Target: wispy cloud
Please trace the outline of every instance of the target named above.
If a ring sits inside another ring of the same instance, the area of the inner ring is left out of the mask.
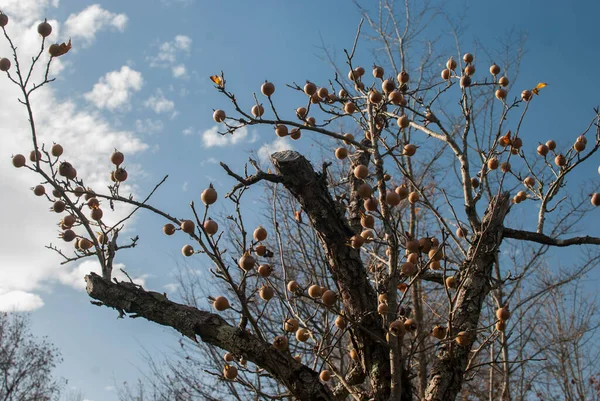
[[[187,78],[187,67],[182,63],[178,61],[181,56],[188,56],[191,50],[192,44],[192,39],[185,35],[176,35],[173,40],[164,42],[159,45],[157,54],[148,59],[151,67],[166,68],[170,68],[174,78]]]
[[[70,14],[64,25],[65,35],[74,39],[79,40],[80,46],[85,47],[89,46],[94,42],[98,32],[105,29],[110,29],[122,32],[125,30],[128,21],[128,17],[124,14],[113,13],[104,9],[97,3],[86,8],[78,14]]]
[[[91,91],[84,94],[84,98],[100,109],[127,111],[130,109],[130,101],[133,92],[139,91],[142,87],[144,82],[141,73],[132,69],[128,66],[122,66],[120,70],[109,72],[96,83]]]
[[[260,162],[264,165],[271,164],[270,155],[273,153],[285,150],[293,150],[294,148],[290,140],[286,137],[284,138],[278,138],[270,143],[266,143],[261,146],[257,152]]]
[[[154,95],[150,96],[144,103],[146,107],[152,110],[157,114],[168,113],[173,112],[172,117],[176,115],[175,107],[175,103],[171,100],[167,99],[164,95],[161,89],[157,89]]]
[[[238,129],[232,134],[227,134],[223,135],[219,133],[220,125],[216,125],[200,134],[204,145],[206,148],[215,147],[221,147],[238,144],[244,142],[252,142],[256,141],[256,135],[255,133],[248,139],[249,133],[247,127],[242,127]]]

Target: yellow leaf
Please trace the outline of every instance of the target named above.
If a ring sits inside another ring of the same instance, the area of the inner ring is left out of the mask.
[[[214,76],[210,76],[210,78],[217,86],[222,87],[223,87],[223,81],[221,77],[217,75],[212,75]]]
[[[532,92],[537,95],[539,95],[539,90],[547,86],[547,84],[543,82],[539,82],[536,87],[532,89]]]

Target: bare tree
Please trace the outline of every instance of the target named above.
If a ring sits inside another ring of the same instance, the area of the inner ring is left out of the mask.
[[[6,401],[46,401],[57,400],[64,382],[52,378],[52,371],[61,360],[59,351],[45,339],[36,338],[31,332],[29,326],[29,321],[26,315],[15,313],[0,313],[0,399]]]
[[[546,144],[530,144],[521,136],[522,123],[545,89],[543,82],[512,95],[510,82],[496,63],[475,74],[474,55],[460,52],[447,60],[440,73],[434,61],[441,57],[428,49],[415,59],[409,57],[409,42],[420,32],[406,1],[406,26],[396,20],[392,4],[381,1],[378,22],[365,18],[388,52],[390,66],[374,65],[371,79],[355,58],[364,24],[361,20],[353,46],[345,52],[348,73],[336,73],[328,83],[289,84],[287,89],[298,96],[300,106],[291,117],[276,107],[280,88],[266,81],[252,104],[243,104],[229,88],[223,73],[211,77],[217,93],[231,101],[231,111],[214,110],[213,119],[223,125],[221,135],[236,135],[239,129],[255,125],[271,126],[277,136],[295,139],[310,133],[336,144],[333,161],[325,161],[318,171],[305,156],[291,150],[271,154],[274,172],[251,159],[244,172],[236,172],[221,162],[222,169],[238,183],[223,197],[231,204],[231,214],[219,220],[210,209],[220,196],[210,184],[201,196],[202,206],[191,203],[189,216],[177,217],[150,204],[150,199],[166,177],[141,201],[121,192],[127,176],[122,152],[116,151],[110,157],[115,166],[107,193],[90,189],[62,153],[69,148],[54,144],[50,150],[38,143],[30,95],[52,81],[47,75],[53,58],[65,56],[71,44],[51,45],[49,58],[44,52],[45,40],[29,68],[23,66],[4,26],[4,33],[13,50],[14,70],[8,58],[0,61],[8,79],[21,89],[21,101],[28,113],[34,150],[28,164],[24,155],[13,156],[14,167],[25,167],[42,178],[34,193],[52,202],[54,211],[61,214],[62,239],[75,245],[74,252],[50,245],[67,263],[92,257],[98,259],[103,273],[86,275],[87,291],[95,305],[116,309],[121,316],[139,317],[173,328],[198,346],[186,353],[205,352],[203,358],[183,358],[213,380],[183,373],[181,366],[172,366],[162,382],[148,389],[129,389],[129,399],[183,399],[217,398],[224,387],[232,399],[395,400],[513,399],[512,385],[524,381],[526,363],[538,361],[530,352],[543,337],[524,329],[532,310],[541,311],[545,301],[563,285],[577,279],[598,264],[600,237],[572,235],[576,224],[600,202],[600,195],[567,190],[567,178],[600,149],[600,113],[597,108],[587,122],[573,124],[573,146],[561,149],[550,139]],[[134,247],[139,238],[122,243],[118,236],[130,216],[141,209],[165,218],[164,234],[186,236],[191,243],[181,248],[184,257],[207,258],[214,267],[201,279],[212,287],[189,285],[181,289],[182,304],[128,281],[118,281],[112,272],[117,252]],[[535,273],[549,249],[581,245],[585,259],[580,267],[535,278]],[[242,210],[248,192],[258,183],[267,183],[271,202],[270,221],[252,231]],[[133,212],[112,225],[102,219],[105,207],[133,206]],[[511,211],[522,207],[535,210],[536,224],[527,228]],[[48,58],[44,80],[36,85],[28,80],[43,55]],[[518,260],[500,256],[516,247],[527,253]],[[217,314],[204,309],[200,288],[204,288]],[[416,21],[427,21],[427,5]]]

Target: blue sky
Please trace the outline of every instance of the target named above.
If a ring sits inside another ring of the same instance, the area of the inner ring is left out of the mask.
[[[44,142],[60,141],[77,168],[99,186],[108,182],[109,156],[115,146],[124,152],[131,178],[129,190],[143,195],[167,173],[170,177],[153,202],[176,215],[186,216],[188,206],[211,181],[222,194],[232,184],[215,162],[222,160],[240,169],[250,150],[263,154],[288,145],[307,153],[315,152],[310,140],[277,142],[269,128],[253,128],[226,143],[215,135],[212,108],[228,109],[227,100],[217,95],[208,77],[223,70],[230,88],[249,106],[265,78],[276,83],[279,107],[290,115],[297,106],[291,91],[284,88],[284,83],[312,81],[323,82],[332,76],[332,69],[323,59],[322,42],[334,51],[341,66],[342,49],[351,47],[360,17],[351,1],[271,1],[133,0],[125,1],[49,0],[0,0],[0,8],[12,18],[7,29],[25,55],[33,52],[38,41],[34,27],[46,16],[54,26],[53,41],[65,41],[72,36],[74,50],[53,66],[58,80],[33,98]],[[5,223],[0,244],[0,309],[31,309],[34,332],[47,336],[61,349],[65,360],[56,371],[93,401],[115,401],[114,382],[135,381],[143,368],[142,347],[162,353],[176,347],[177,334],[142,320],[117,320],[116,312],[92,306],[83,289],[83,275],[95,266],[91,264],[59,266],[57,257],[43,247],[56,235],[56,217],[47,212],[47,204],[30,194],[28,187],[36,184],[35,176],[15,169],[7,162],[11,154],[30,150],[25,111],[16,101],[17,93],[5,77],[0,77],[2,96],[0,112],[0,178],[6,188],[0,196],[0,219]],[[531,88],[540,80],[549,84],[535,104],[524,127],[532,143],[552,137],[564,147],[592,119],[592,108],[600,103],[598,78],[597,25],[600,3],[593,1],[560,2],[556,1],[505,2],[447,1],[446,10],[453,19],[461,9],[465,15],[461,46],[466,52],[478,42],[493,50],[511,29],[527,33],[526,52],[516,88]],[[142,214],[129,229],[142,235],[139,247],[118,256],[130,274],[143,281],[146,288],[170,292],[175,282],[174,275],[183,238],[164,238],[160,231],[162,220]],[[452,39],[440,18],[427,30],[434,34],[446,32],[441,43],[452,47]],[[364,41],[356,56],[365,68],[373,63],[371,49]],[[598,159],[583,166],[580,175],[597,177]],[[491,61],[482,54],[476,65],[484,72]],[[1,56],[8,55],[5,40],[1,40]],[[199,268],[208,266],[205,261],[198,261]]]

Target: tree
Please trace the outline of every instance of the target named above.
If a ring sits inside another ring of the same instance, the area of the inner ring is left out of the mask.
[[[61,360],[60,353],[54,346],[45,339],[37,339],[30,331],[27,315],[0,313],[0,377],[2,377],[0,388],[0,399],[7,401],[24,401],[57,400],[63,384],[60,380],[52,379],[52,371]]]
[[[250,159],[254,174],[235,172],[222,162],[223,170],[238,182],[223,198],[232,202],[232,215],[221,221],[224,231],[210,212],[219,195],[211,185],[201,194],[202,208],[192,201],[190,215],[180,218],[149,204],[164,179],[141,201],[121,192],[128,175],[123,166],[125,155],[116,150],[111,156],[113,184],[106,193],[90,189],[62,153],[69,150],[55,143],[50,150],[38,143],[30,95],[52,81],[47,72],[53,59],[67,54],[71,44],[51,44],[48,57],[44,51],[46,25],[40,24],[43,45],[28,70],[21,64],[12,42],[14,68],[7,58],[0,61],[7,78],[22,89],[22,101],[29,115],[33,147],[28,164],[24,155],[13,156],[14,167],[27,167],[42,178],[34,193],[46,197],[61,216],[62,239],[76,246],[70,253],[52,245],[68,262],[93,257],[99,260],[103,273],[86,275],[87,291],[95,304],[116,309],[123,316],[139,317],[173,328],[191,340],[227,351],[224,363],[210,347],[213,364],[223,366],[216,385],[228,388],[234,398],[243,399],[251,392],[258,399],[296,398],[303,400],[365,399],[384,400],[435,400],[474,399],[487,391],[490,399],[512,399],[511,387],[528,362],[533,363],[531,334],[517,324],[526,324],[532,305],[540,306],[553,289],[578,278],[598,263],[600,237],[570,235],[578,222],[600,202],[599,195],[567,190],[567,178],[598,151],[600,144],[600,114],[597,108],[587,124],[573,128],[573,146],[561,150],[552,139],[534,149],[520,130],[528,111],[545,89],[542,82],[512,98],[510,84],[497,64],[475,75],[474,58],[470,53],[447,59],[440,75],[428,52],[413,66],[405,42],[417,31],[390,29],[366,19],[389,53],[388,66],[374,65],[371,78],[355,59],[362,23],[351,51],[346,51],[348,72],[336,74],[326,86],[290,84],[302,105],[291,118],[277,108],[278,85],[266,81],[252,103],[246,104],[231,91],[223,73],[211,77],[217,92],[232,102],[230,111],[214,110],[213,119],[224,127],[221,135],[235,135],[240,128],[259,124],[273,127],[276,135],[298,139],[309,131],[335,144],[335,161],[325,161],[319,171],[303,155],[288,150],[272,154],[273,172]],[[200,308],[195,293],[183,294],[184,303],[173,302],[164,294],[146,290],[133,282],[114,279],[113,268],[117,252],[136,246],[137,237],[124,244],[118,236],[128,218],[107,224],[106,207],[132,207],[132,213],[144,210],[165,218],[165,235],[184,235],[192,242],[181,249],[184,257],[207,257],[213,263],[212,277],[228,291],[209,294],[216,313]],[[587,254],[582,266],[532,284],[542,256],[552,247],[585,246]],[[258,183],[267,183],[272,204],[271,223],[249,231],[242,210],[246,193]],[[201,380],[179,375],[166,386],[169,390],[179,387],[187,392],[168,393],[184,400],[201,394]],[[511,211],[520,207],[537,208],[535,223],[511,218]],[[521,259],[500,258],[500,250],[532,244]],[[43,82],[35,84],[28,79],[37,63],[48,62]],[[487,389],[470,382],[488,376]],[[342,120],[354,133],[339,131]],[[391,18],[395,17],[387,2],[381,2]]]

